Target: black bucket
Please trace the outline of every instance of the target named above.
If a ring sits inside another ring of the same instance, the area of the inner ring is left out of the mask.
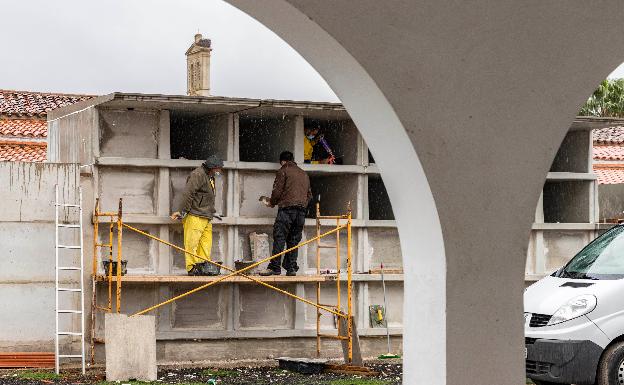
[[[105,261],[102,261],[103,266],[105,275],[109,275],[109,266],[111,263],[111,261],[107,260],[103,260]],[[122,276],[127,274],[127,260],[122,260],[121,263],[121,274]],[[115,276],[117,273],[117,261],[112,261],[112,275]]]
[[[220,267],[209,262],[204,262],[204,266],[206,274],[211,276],[215,276],[220,274],[221,267],[220,269]],[[212,261],[220,265],[222,265],[223,261]]]
[[[319,359],[293,358],[285,357],[277,358],[279,364],[279,368],[285,370],[305,374],[320,374],[324,370],[326,366],[327,360]]]
[[[235,270],[237,271],[245,268],[255,263],[255,261],[248,261],[239,260],[235,261]],[[258,267],[253,268],[245,271],[243,274],[249,275],[253,275],[256,271]]]

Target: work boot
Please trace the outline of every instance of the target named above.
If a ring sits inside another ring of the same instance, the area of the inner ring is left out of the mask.
[[[282,271],[278,271],[267,268],[259,272],[259,275],[262,276],[280,275]]]
[[[286,272],[286,276],[295,276],[297,275],[297,271],[295,270],[290,270]]]
[[[202,270],[200,264],[194,264],[190,270],[188,271],[188,275],[191,276],[198,276],[202,275]]]
[[[200,265],[202,265],[202,269],[203,275],[208,276],[215,276],[219,275],[220,271],[219,267],[208,262],[205,262]],[[218,263],[221,264],[220,260]]]

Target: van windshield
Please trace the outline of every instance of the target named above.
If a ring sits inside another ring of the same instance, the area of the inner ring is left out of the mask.
[[[590,243],[576,255],[572,259],[569,263],[557,272],[555,276],[562,278],[587,279],[601,280],[602,279],[611,280],[624,278],[624,226],[618,226],[611,229]]]

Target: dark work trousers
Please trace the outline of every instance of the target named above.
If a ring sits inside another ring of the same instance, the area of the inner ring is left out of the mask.
[[[285,246],[291,248],[299,244],[302,238],[302,233],[305,222],[306,209],[299,207],[287,207],[278,209],[277,217],[274,224],[273,235],[273,243],[272,256],[285,250]],[[297,259],[298,255],[298,248],[284,255],[282,266],[287,271],[298,271]],[[281,271],[280,267],[281,257],[277,257],[270,261],[268,268],[275,271]]]

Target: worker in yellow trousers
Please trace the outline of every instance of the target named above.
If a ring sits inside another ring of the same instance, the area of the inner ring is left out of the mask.
[[[191,271],[195,265],[200,265],[202,271],[200,275],[205,275],[205,260],[211,260],[212,238],[212,224],[209,219],[191,214],[187,214],[182,220],[184,231],[184,240],[185,250],[190,250],[204,259],[196,257],[190,253],[185,253],[186,268],[187,272]]]
[[[187,179],[185,189],[179,210],[171,214],[173,220],[183,219],[185,250],[195,254],[203,258],[199,258],[189,253],[185,253],[186,269],[189,275],[211,275],[215,269],[210,269],[206,260],[210,260],[212,244],[212,220],[219,217],[215,214],[215,200],[216,194],[215,177],[221,174],[223,163],[221,159],[213,155],[208,158],[201,166],[192,171]]]

